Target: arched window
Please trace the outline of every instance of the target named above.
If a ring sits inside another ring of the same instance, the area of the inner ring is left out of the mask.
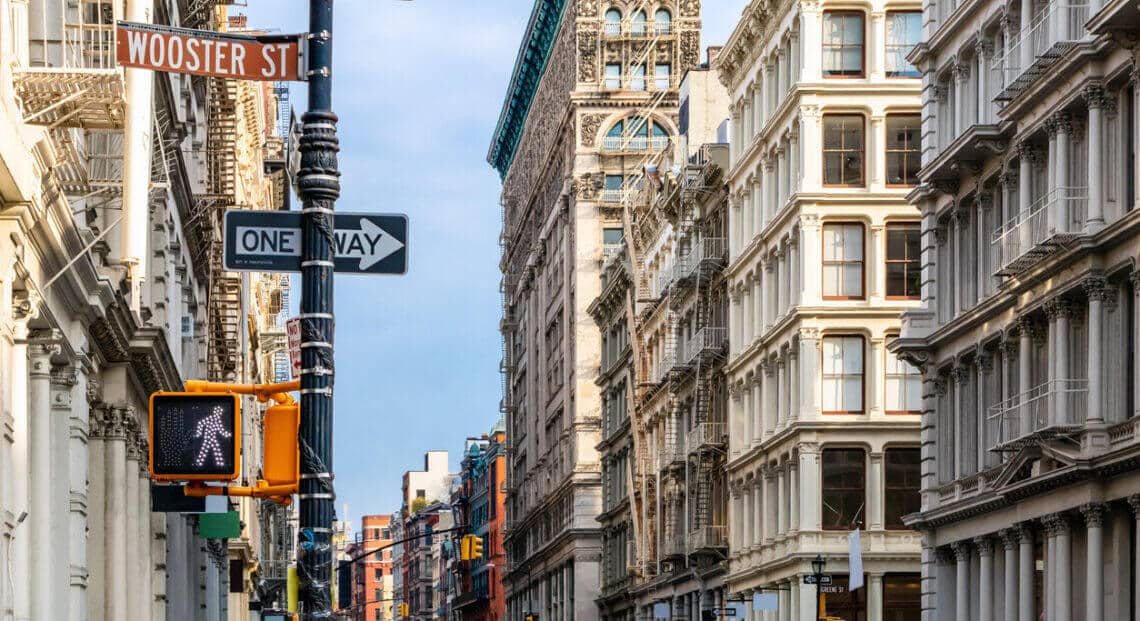
[[[667,34],[670,32],[671,22],[671,14],[667,9],[661,8],[656,11],[655,16],[655,30],[657,34]]]
[[[632,20],[631,33],[636,36],[645,36],[646,32],[647,16],[644,10],[639,10],[633,15]]]
[[[617,8],[611,8],[605,12],[605,33],[608,35],[620,35],[621,31],[621,24],[622,14]]]
[[[669,133],[665,127],[656,121],[646,121],[641,117],[631,117],[625,120],[619,120],[608,130],[603,140],[603,149],[617,151],[641,151],[649,149],[658,150],[665,148],[668,144]]]

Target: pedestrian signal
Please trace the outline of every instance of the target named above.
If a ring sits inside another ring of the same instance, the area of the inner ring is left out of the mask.
[[[188,393],[161,392],[150,395],[150,453],[149,458],[151,478],[160,481],[230,481],[238,478],[240,471],[240,401],[237,395],[229,393]]]

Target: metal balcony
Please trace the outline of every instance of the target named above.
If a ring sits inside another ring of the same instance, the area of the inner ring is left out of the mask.
[[[724,238],[702,238],[694,244],[690,251],[677,265],[678,273],[677,278],[678,282],[689,282],[691,278],[698,274],[709,275],[725,265],[726,249],[726,243]]]
[[[992,407],[987,417],[987,433],[993,445],[992,450],[1012,450],[1060,435],[1070,434],[1079,431],[1083,426],[1087,415],[1088,381],[1083,379],[1060,379],[1046,382]]]
[[[727,535],[727,528],[721,525],[699,527],[690,532],[689,537],[689,541],[691,545],[691,554],[708,553],[722,553],[728,548]]]
[[[1006,51],[993,61],[993,69],[997,74],[1000,91],[994,100],[1007,101],[1014,99],[1045,74],[1051,65],[1064,56],[1085,36],[1084,25],[1089,16],[1089,8],[1087,3],[1064,0],[1055,0],[1033,17],[1029,30],[1016,37]]]
[[[670,537],[664,537],[661,543],[660,556],[661,561],[668,560],[679,559],[685,557],[687,553],[686,538],[682,535]]]
[[[692,364],[696,362],[698,358],[723,354],[728,343],[728,333],[727,328],[719,327],[706,327],[699,330],[687,343],[685,349],[685,359],[687,363]]]
[[[603,137],[602,146],[603,150],[608,151],[635,152],[648,151],[659,151],[665,149],[669,143],[669,138],[664,136],[656,136],[652,137],[638,136],[608,136]]]
[[[688,435],[688,447],[690,453],[698,452],[706,450],[723,450],[727,442],[727,425],[722,422],[704,422],[696,424]]]
[[[601,195],[601,201],[607,203],[620,203],[623,196],[624,190],[620,189],[607,188],[602,190]]]
[[[1020,214],[995,231],[991,246],[996,273],[1001,276],[1012,276],[1032,267],[1043,257],[1067,246],[1083,234],[1088,205],[1087,187],[1057,187],[1033,204],[1027,214]]]
[[[668,442],[658,451],[657,460],[658,470],[664,470],[683,466],[686,461],[685,451],[677,442]]]

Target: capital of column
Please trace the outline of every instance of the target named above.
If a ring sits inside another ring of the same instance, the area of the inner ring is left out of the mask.
[[[985,557],[991,556],[993,551],[993,541],[991,537],[987,536],[980,536],[973,539],[973,544],[977,549],[980,556]]]
[[[1129,279],[1130,283],[1135,287],[1137,296],[1140,297],[1140,269],[1132,271],[1129,275]]]
[[[1107,508],[1103,503],[1089,503],[1079,508],[1087,527],[1101,527],[1103,523]]]
[[[148,461],[149,453],[149,445],[146,439],[140,437],[137,442],[137,446],[139,453],[139,474],[140,478],[149,478],[149,465]]]
[[[1072,120],[1070,116],[1067,112],[1056,112],[1051,118],[1053,130],[1058,134],[1071,135],[1073,130]]]
[[[1107,104],[1107,98],[1105,94],[1104,88],[1102,83],[1098,81],[1087,83],[1082,90],[1082,95],[1086,102],[1087,107],[1091,109],[1097,108],[1101,109]]]
[[[1070,527],[1069,521],[1066,515],[1062,513],[1054,513],[1043,517],[1042,520],[1048,534],[1052,536],[1068,534]]]
[[[1127,497],[1127,502],[1130,508],[1133,512],[1138,520],[1140,520],[1140,494],[1135,494]]]
[[[1003,549],[1009,551],[1017,548],[1021,540],[1021,531],[1015,527],[1013,528],[1007,528],[1000,531],[999,535],[1002,541]]]
[[[951,371],[951,377],[956,384],[964,384],[969,380],[970,374],[968,368],[964,366],[955,366]]]
[[[134,408],[130,405],[112,405],[102,409],[101,424],[103,438],[111,440],[126,440],[134,424]]]
[[[1010,360],[1015,360],[1019,354],[1019,342],[1010,334],[1005,334],[999,345],[999,349],[1003,357]]]
[[[956,62],[952,68],[953,74],[955,78],[959,83],[963,83],[969,79],[971,69],[969,64],[964,62]]]
[[[968,541],[962,540],[963,541],[958,541],[951,544],[951,548],[953,552],[955,560],[958,562],[967,562],[970,558],[971,546]]]
[[[976,357],[977,366],[982,373],[987,374],[993,371],[993,357],[989,353],[982,351]]]
[[[1019,157],[1028,160],[1034,164],[1041,163],[1044,158],[1041,149],[1033,143],[1027,140],[1023,140],[1016,145],[1015,149]]]
[[[1044,309],[1048,318],[1051,322],[1061,318],[1071,318],[1073,315],[1072,305],[1066,300],[1062,299],[1055,299],[1045,304]]]
[[[981,36],[979,36],[975,43],[975,52],[980,59],[989,59],[992,55],[994,47],[991,41]]]
[[[1103,276],[1096,275],[1088,277],[1082,281],[1082,286],[1090,301],[1094,300],[1102,302],[1108,301],[1110,295],[1110,291],[1107,285],[1107,281]]]

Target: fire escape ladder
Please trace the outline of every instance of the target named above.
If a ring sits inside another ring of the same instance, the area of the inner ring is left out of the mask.
[[[236,205],[236,190],[237,102],[238,88],[235,81],[217,78],[207,78],[208,119],[206,158],[208,192],[211,197],[205,217],[209,219],[208,228],[211,234],[207,237],[210,279],[207,316],[208,348],[207,374],[210,381],[229,381],[236,378],[240,360],[240,334],[242,303],[242,280],[239,274],[225,271],[223,263],[222,225],[225,211]]]

